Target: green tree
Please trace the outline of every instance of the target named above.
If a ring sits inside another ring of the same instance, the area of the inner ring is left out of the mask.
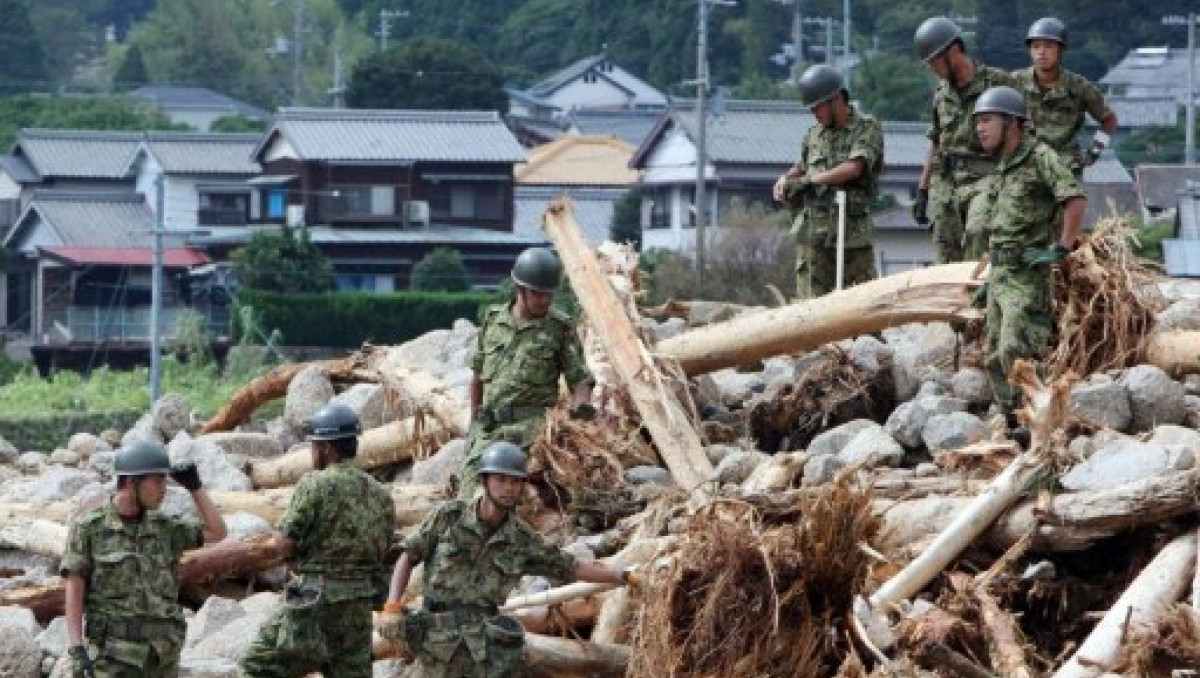
[[[927,120],[930,116],[930,100],[936,84],[932,75],[916,57],[882,54],[864,61],[855,74],[851,93],[853,97],[860,101],[864,110],[882,120]]]
[[[641,212],[642,192],[635,188],[627,192],[614,206],[614,210],[610,228],[610,238],[617,243],[629,242],[634,244],[635,249],[641,250],[642,231],[641,220]]]
[[[450,40],[419,38],[391,47],[386,51],[374,53],[359,63],[352,73],[346,93],[347,102],[351,107],[443,110],[490,110],[507,111],[507,99],[502,90],[501,70],[476,49]]]
[[[148,82],[148,78],[141,48],[136,44],[129,47],[121,64],[114,76],[114,85],[118,90],[133,89]]]
[[[1164,164],[1182,163],[1185,157],[1185,121],[1181,120],[1173,127],[1165,127],[1147,128],[1134,132],[1117,145],[1115,151],[1119,159],[1125,166],[1130,167],[1145,163]],[[1199,122],[1196,130],[1200,130]]]
[[[411,275],[411,289],[421,291],[465,292],[471,289],[467,270],[460,253],[456,250],[446,247],[439,247],[430,252],[414,265]]]
[[[243,115],[225,115],[213,121],[210,126],[210,131],[214,132],[229,133],[240,133],[265,132],[269,125],[268,121],[249,118],[244,116]]]
[[[51,89],[42,46],[31,22],[26,0],[0,0],[0,45],[0,95],[31,91],[45,91]]]
[[[293,228],[284,227],[278,233],[256,232],[248,244],[233,251],[231,257],[236,275],[242,285],[252,290],[290,294],[307,293],[320,293],[333,291],[335,282],[332,264],[316,245],[312,243],[306,229],[300,229],[298,233]]]
[[[127,96],[71,97],[25,94],[0,99],[0,146],[7,147],[11,145],[19,129],[26,127],[62,129],[115,130],[139,131],[144,130],[188,130],[189,126],[171,121],[159,112],[151,109],[142,102]]]

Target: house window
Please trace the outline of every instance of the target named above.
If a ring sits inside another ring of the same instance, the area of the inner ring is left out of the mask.
[[[746,188],[728,189],[723,188],[718,194],[719,214],[723,220],[734,209],[746,210],[756,207],[771,210],[772,202],[769,189],[755,190]]]
[[[202,225],[241,225],[247,222],[249,210],[249,194],[245,192],[201,192],[198,197],[199,208],[198,213],[198,222]]]
[[[436,219],[469,220],[494,220],[503,219],[505,215],[504,203],[505,193],[505,184],[491,182],[440,182],[432,185],[429,198],[431,216]]]
[[[650,205],[649,212],[649,220],[645,227],[649,229],[666,229],[670,227],[669,193],[665,190],[660,190],[651,191],[647,197]]]
[[[391,292],[395,290],[394,277],[387,275],[379,275],[368,273],[338,273],[336,277],[336,286],[339,291]]]
[[[395,187],[387,185],[332,185],[321,195],[322,211],[327,218],[350,217],[390,217],[396,215],[395,202]]]

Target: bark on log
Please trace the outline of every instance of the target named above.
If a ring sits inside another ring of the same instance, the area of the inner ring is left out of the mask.
[[[1197,536],[1194,531],[1177,538],[1164,547],[1130,585],[1092,631],[1072,657],[1054,674],[1052,678],[1096,678],[1115,663],[1118,658],[1123,636],[1127,628],[1149,626],[1170,605],[1181,597],[1191,582],[1197,557]]]
[[[597,617],[604,600],[618,592],[618,590],[598,595],[570,600],[553,607],[531,607],[519,609],[508,613],[519,621],[528,633],[553,634],[562,633],[591,624]]]
[[[367,430],[361,436],[355,461],[360,468],[371,469],[411,459],[419,452],[433,450],[449,439],[450,435],[438,420],[422,416],[410,417]],[[268,460],[251,463],[250,476],[256,488],[276,488],[295,484],[305,472],[312,470],[311,448],[308,443],[295,446],[284,455]]]
[[[22,518],[7,523],[0,527],[0,546],[21,551],[58,558],[62,556],[68,534],[68,527],[58,522],[40,518]]]
[[[245,512],[261,517],[273,524],[282,516],[291,498],[292,487],[247,492],[237,491],[212,491],[208,493],[222,514]],[[438,503],[447,499],[446,488],[433,485],[393,485],[388,488],[395,504],[395,526],[408,527],[418,524]]]
[[[630,650],[627,646],[562,639],[534,634],[526,634],[525,645],[525,669],[531,678],[562,678],[566,676],[592,676],[596,678],[618,678],[624,675],[630,656]]]
[[[980,284],[970,278],[976,264],[968,262],[923,268],[868,282],[831,294],[782,307],[743,314],[727,321],[688,331],[657,343],[657,352],[677,361],[688,375],[697,375],[753,362],[768,357],[813,349],[823,344],[912,322],[949,321],[978,314],[969,305],[970,286]]]
[[[448,387],[444,382],[420,368],[407,363],[407,353],[400,349],[394,348],[389,350],[380,367],[382,381],[389,390],[412,403],[414,412],[420,409],[427,411],[439,422],[450,438],[466,437],[470,423],[470,410],[466,402],[448,392]]]
[[[964,678],[998,678],[996,676],[963,655],[935,640],[928,639],[921,642],[912,652],[914,660],[923,667],[931,669],[940,669],[949,675],[960,676]]]
[[[988,593],[983,585],[972,581],[971,577],[963,573],[952,573],[950,576],[953,587],[963,595],[975,600],[979,607],[983,634],[988,644],[993,668],[1004,678],[1032,678],[1033,674],[1026,661],[1020,633],[1012,616],[1001,609],[995,598]]]
[[[610,358],[675,482],[688,491],[700,490],[702,494],[715,471],[704,453],[699,435],[689,418],[687,411],[664,382],[647,349],[643,344],[600,268],[593,252],[580,233],[567,204],[564,200],[553,205],[544,214],[544,228],[556,245],[571,284],[590,323],[604,330],[600,335]]]

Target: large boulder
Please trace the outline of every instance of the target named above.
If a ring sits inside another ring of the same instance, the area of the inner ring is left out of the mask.
[[[234,665],[242,659],[261,626],[281,603],[280,597],[273,593],[258,593],[231,607],[228,602],[211,595],[189,624],[187,638],[181,657],[181,675],[214,675],[200,671],[217,671],[228,665]],[[204,608],[212,606],[207,613]]]
[[[294,376],[287,388],[283,419],[292,430],[303,431],[309,419],[335,396],[335,391],[325,371],[316,365],[309,365]]]
[[[957,449],[987,439],[991,433],[988,426],[978,417],[967,412],[952,412],[948,414],[939,414],[930,416],[922,430],[922,440],[929,450],[946,450]]]
[[[801,486],[810,487],[821,485],[832,481],[845,466],[844,462],[835,454],[828,454],[809,458],[805,463],[801,480]]]
[[[922,435],[925,426],[931,416],[949,414],[955,412],[965,412],[968,406],[966,401],[961,398],[931,394],[918,395],[914,400],[903,403],[894,410],[885,423],[885,429],[892,438],[908,449],[917,449],[925,444]],[[937,390],[935,386],[930,385],[929,391]]]
[[[238,466],[233,463],[218,444],[204,438],[194,439],[182,432],[168,445],[168,452],[173,464],[192,463],[196,464],[205,487],[209,489],[222,490],[247,491],[254,488],[250,479]]]
[[[396,399],[394,404],[389,405],[385,389],[380,384],[361,383],[355,384],[345,391],[337,395],[331,402],[337,402],[347,405],[358,414],[361,426],[363,430],[379,427],[385,423],[399,419],[409,414],[401,399]]]
[[[457,319],[450,330],[434,330],[408,341],[389,351],[389,359],[380,367],[386,372],[402,367],[414,366],[440,379],[450,372],[463,368],[469,368],[474,351],[478,328],[468,320]]]
[[[66,654],[70,644],[65,616],[59,616],[52,620],[45,629],[36,636],[35,640],[44,653],[53,656],[62,656]]]
[[[893,350],[892,363],[897,402],[909,400],[917,393],[923,381],[949,382],[951,375],[948,369],[953,363],[957,347],[957,337],[947,323],[929,323],[925,324],[911,324],[882,330],[887,343]]]
[[[1140,442],[1131,438],[1116,438],[1100,446],[1085,460],[1063,475],[1060,482],[1064,488],[1070,491],[1096,491],[1109,489],[1128,483],[1192,468],[1195,463],[1193,450],[1175,445],[1168,447],[1156,443]]]
[[[1132,419],[1131,425],[1133,431],[1147,431],[1160,424],[1181,424],[1186,418],[1185,396],[1186,391],[1183,385],[1171,379],[1161,368],[1151,365],[1138,365],[1127,370],[1120,380],[1127,388],[1130,396]]]
[[[414,462],[411,471],[411,483],[418,484],[446,485],[449,481],[451,476],[459,476],[461,472],[467,451],[465,439],[455,439],[446,443],[434,454],[426,458]]]
[[[875,422],[868,419],[858,419],[845,423],[823,432],[814,437],[805,450],[811,457],[830,455],[836,455],[861,431],[878,426]]]
[[[270,459],[281,455],[286,451],[277,439],[266,433],[234,431],[226,431],[207,434],[200,436],[195,439],[197,443],[216,445],[227,455],[248,459]]]
[[[989,378],[984,371],[976,367],[964,367],[954,374],[950,382],[950,390],[953,396],[961,399],[970,405],[985,405],[993,401],[993,393]]]
[[[0,626],[0,676],[7,678],[41,678],[42,652],[35,640],[26,630],[20,628]]]
[[[98,483],[100,479],[95,472],[52,465],[46,467],[40,474],[27,476],[4,483],[0,487],[0,501],[42,504],[73,499],[87,486]]]
[[[1162,331],[1180,330],[1191,331],[1200,330],[1200,298],[1192,297],[1185,297],[1174,302],[1155,318],[1155,330]]]
[[[1108,378],[1103,378],[1077,384],[1071,389],[1070,400],[1073,414],[1085,422],[1098,427],[1122,431],[1128,430],[1133,420],[1132,407],[1129,391],[1125,384]]]
[[[871,426],[865,427],[852,437],[836,455],[847,466],[861,465],[867,468],[882,466],[898,466],[904,462],[905,449],[889,435],[882,425],[874,424]]]
[[[171,440],[182,431],[186,431],[191,423],[191,407],[181,394],[169,393],[159,398],[153,405],[151,409],[152,428],[161,440]]]

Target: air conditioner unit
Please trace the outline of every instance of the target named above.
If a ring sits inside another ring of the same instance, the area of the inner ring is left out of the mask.
[[[303,227],[305,224],[305,205],[288,205],[286,212],[286,224],[290,227]]]
[[[430,222],[430,211],[428,201],[412,200],[406,201],[406,219],[409,224],[416,226],[422,226],[427,227]]]

